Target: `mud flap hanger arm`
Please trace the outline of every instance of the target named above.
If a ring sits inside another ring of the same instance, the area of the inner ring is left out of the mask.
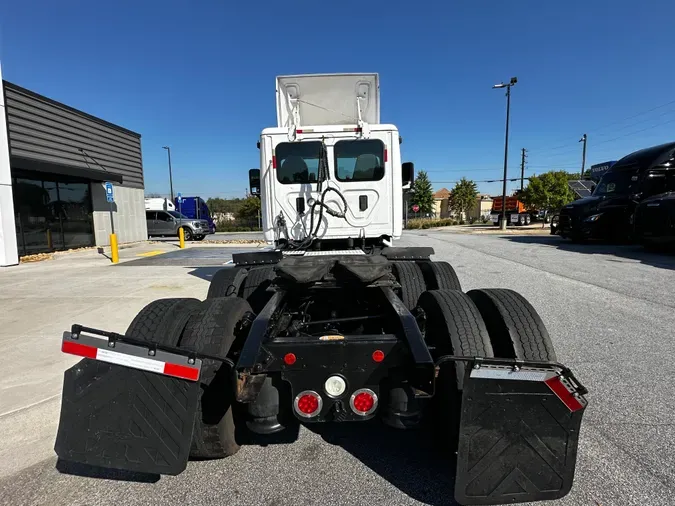
[[[157,350],[173,353],[187,357],[189,360],[202,359],[206,359],[218,361],[226,364],[232,368],[235,366],[234,362],[228,358],[203,353],[183,348],[148,342],[132,338],[125,335],[84,326],[77,324],[71,325],[70,339],[77,340],[82,333],[92,334],[96,336],[106,337],[108,340],[108,348],[114,348],[117,341],[148,348],[151,356],[155,354]]]
[[[435,363],[436,367],[448,362],[465,362],[470,364],[472,368],[476,369],[480,368],[483,364],[488,365],[511,366],[515,371],[525,367],[555,369],[559,375],[564,377],[570,381],[576,392],[580,395],[587,395],[588,389],[577,379],[569,368],[557,362],[549,361],[538,361],[504,358],[478,357],[472,357],[449,355],[445,355],[438,358]]]

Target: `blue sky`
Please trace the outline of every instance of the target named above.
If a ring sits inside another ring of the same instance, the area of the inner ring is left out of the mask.
[[[404,139],[403,156],[428,172],[437,189],[463,176],[477,180],[499,178],[502,171],[505,101],[503,90],[491,90],[491,85],[516,75],[520,81],[513,89],[509,176],[519,176],[520,147],[529,149],[527,175],[552,169],[579,170],[582,145],[577,142],[585,131],[589,135],[587,165],[619,158],[635,149],[675,139],[675,101],[672,22],[675,17],[675,1],[468,1],[340,1],[249,2],[152,0],[107,2],[30,0],[4,3],[0,15],[0,61],[7,80],[141,133],[147,192],[169,193],[165,145],[171,145],[175,191],[205,196],[241,196],[247,184],[247,169],[258,166],[257,138],[261,129],[275,125],[274,79],[279,74],[341,72],[379,72],[381,84],[382,122],[397,124]],[[500,184],[479,184],[482,192],[500,193]]]

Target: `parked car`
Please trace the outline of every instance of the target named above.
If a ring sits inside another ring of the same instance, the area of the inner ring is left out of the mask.
[[[146,217],[148,233],[148,237],[157,236],[178,236],[178,230],[182,225],[184,232],[184,237],[186,241],[194,240],[201,241],[209,232],[209,224],[207,220],[191,219],[175,211],[160,211],[146,211]]]

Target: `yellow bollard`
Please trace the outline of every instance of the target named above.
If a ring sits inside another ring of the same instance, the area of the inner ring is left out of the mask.
[[[184,231],[183,227],[180,227],[179,230],[179,246],[180,248],[184,248],[185,246]]]
[[[119,262],[118,245],[116,234],[110,234],[111,256],[112,263],[116,264],[117,263]]]
[[[47,240],[48,248],[51,252],[53,250],[53,246],[51,230],[49,229],[47,229],[46,233],[47,235]]]

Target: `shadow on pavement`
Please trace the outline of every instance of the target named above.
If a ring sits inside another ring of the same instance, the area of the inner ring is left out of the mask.
[[[306,428],[319,435],[329,444],[338,445],[411,498],[433,506],[460,506],[454,499],[454,461],[451,455],[442,458],[438,445],[434,445],[427,430],[416,430],[400,431],[385,426],[378,421],[369,422],[314,424],[305,424]]]
[[[501,238],[514,242],[524,244],[538,244],[555,247],[561,250],[590,255],[594,254],[611,255],[632,260],[638,261],[644,264],[665,269],[675,269],[675,255],[664,253],[656,253],[645,250],[642,246],[634,244],[615,244],[603,242],[574,243],[568,240],[555,235],[539,236],[535,235],[527,236],[502,236]]]
[[[66,461],[58,458],[55,467],[60,473],[83,477],[121,481],[127,481],[143,483],[157,483],[160,479],[160,475],[119,470],[112,469]]]
[[[188,274],[207,281],[210,282],[216,272],[224,268],[230,268],[232,267],[218,266],[214,266],[212,267],[202,267],[190,268]]]

